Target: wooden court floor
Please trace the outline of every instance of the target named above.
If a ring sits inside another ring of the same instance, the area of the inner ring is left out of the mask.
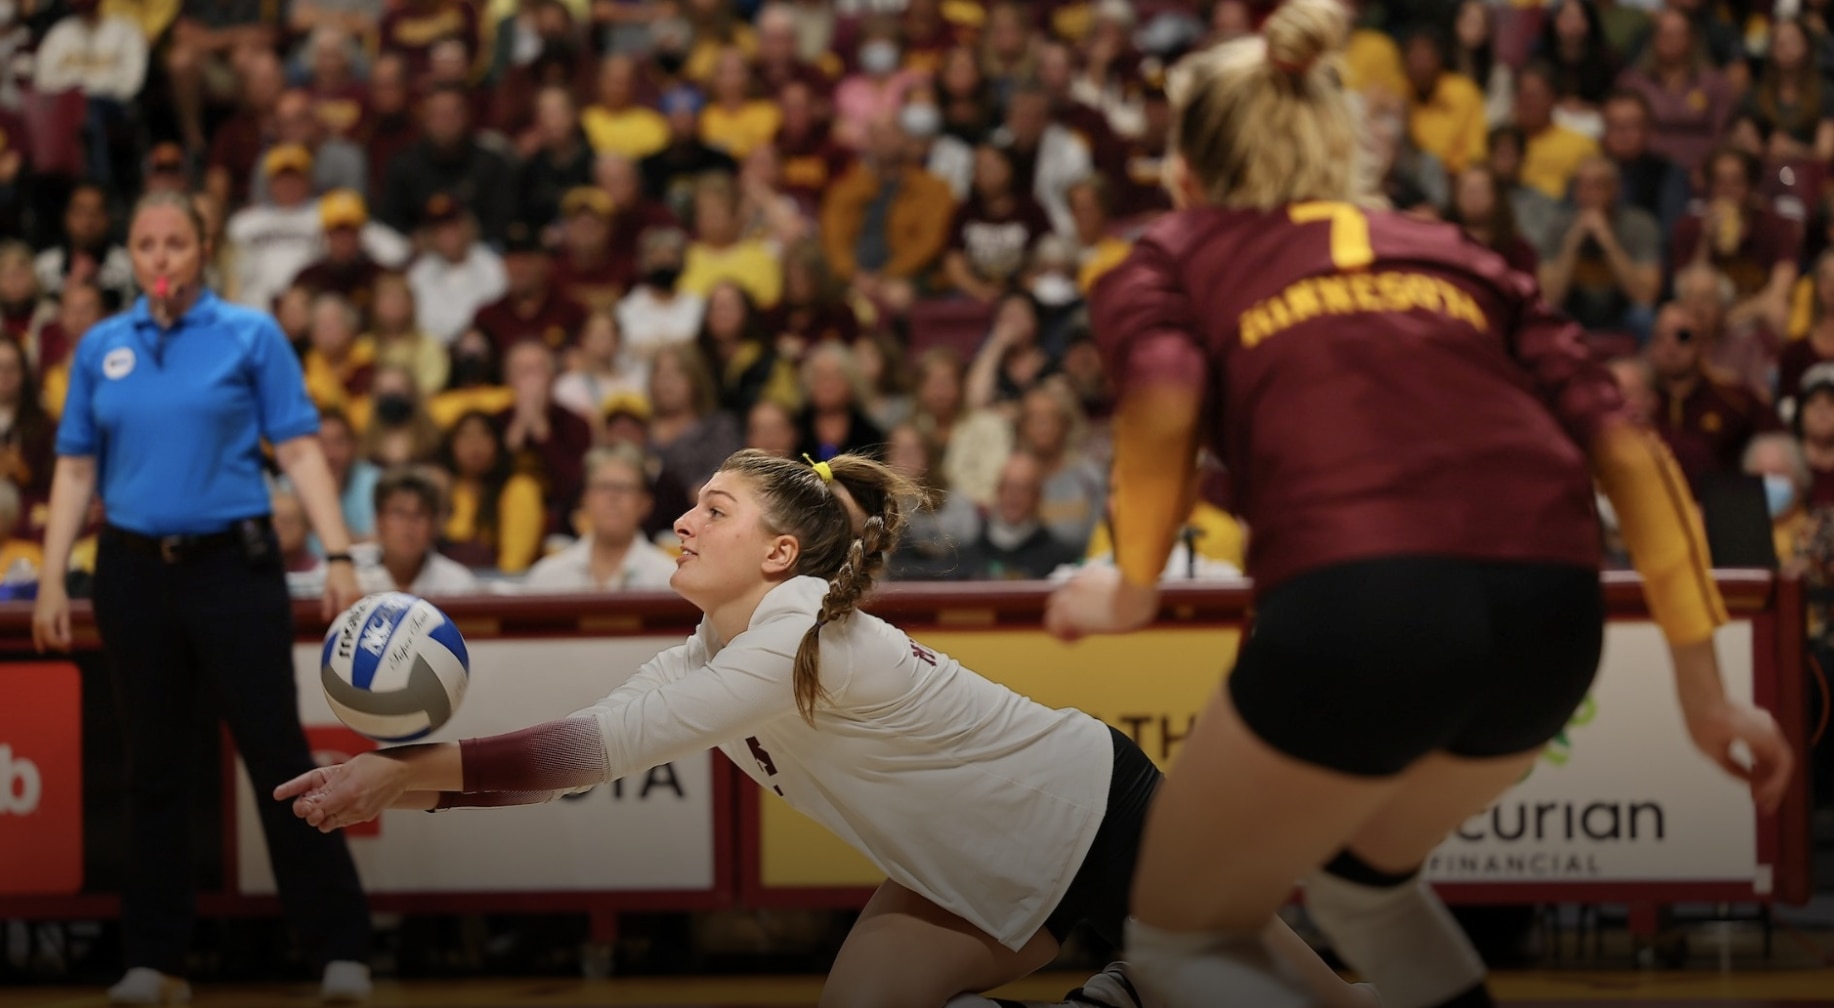
[[[381,1008],[555,1008],[596,1005],[630,1008],[806,1008],[813,1005],[820,985],[820,977],[714,978],[710,979],[651,978],[596,981],[544,979],[396,983],[382,980],[369,1004]],[[1496,974],[1492,987],[1506,1008],[1583,1008],[1624,1004],[1663,1005],[1685,1008],[1834,1007],[1834,969],[1762,969],[1722,973],[1717,971],[1633,972],[1558,970]],[[193,1002],[202,1008],[302,1008],[317,1003],[310,985],[231,986],[199,986]],[[107,1003],[100,990],[72,987],[0,988],[0,1008],[101,1008]],[[1042,999],[1059,997],[1082,981],[1082,974],[1052,973],[1038,976],[999,992],[1010,997]]]

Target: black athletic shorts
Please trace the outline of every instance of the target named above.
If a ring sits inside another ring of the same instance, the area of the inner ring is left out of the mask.
[[[1252,628],[1226,684],[1236,709],[1252,731],[1276,750],[1308,763],[1357,776],[1391,776],[1433,751],[1474,758],[1509,756],[1539,748],[1561,731],[1593,683],[1602,648],[1604,609],[1598,570],[1567,565],[1488,562],[1439,557],[1393,557],[1336,565],[1299,575],[1271,589],[1259,601]]]
[[[1078,922],[1086,922],[1105,940],[1118,949],[1124,945],[1124,923],[1128,914],[1131,887],[1149,803],[1164,775],[1128,736],[1110,726],[1114,763],[1105,815],[1091,846],[1063,898],[1043,926],[1062,945]]]

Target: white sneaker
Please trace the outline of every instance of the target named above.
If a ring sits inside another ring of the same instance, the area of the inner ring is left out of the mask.
[[[115,1005],[172,1005],[189,1003],[191,996],[191,989],[185,980],[169,976],[148,967],[135,967],[129,969],[121,980],[107,991],[108,1003]]]
[[[360,962],[341,960],[328,963],[324,970],[320,994],[321,1001],[328,1003],[350,1003],[366,1001],[373,992],[369,965]]]
[[[1144,1002],[1138,991],[1125,974],[1125,962],[1113,962],[1102,971],[1094,975],[1082,986],[1066,994],[1066,1002],[1073,1005],[1088,1005],[1100,1008],[1143,1008]]]

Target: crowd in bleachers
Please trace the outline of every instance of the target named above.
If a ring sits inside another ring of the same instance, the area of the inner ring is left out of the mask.
[[[4,429],[0,562],[16,580],[34,563],[70,350],[88,328],[135,297],[121,228],[139,192],[192,191],[214,238],[209,279],[222,297],[270,311],[298,352],[351,529],[364,542],[364,585],[446,594],[500,581],[548,591],[663,587],[673,520],[719,461],[745,445],[793,457],[871,451],[916,475],[939,496],[892,565],[899,579],[1042,577],[1105,551],[1108,391],[1082,302],[1168,200],[1158,184],[1170,126],[1164,69],[1190,49],[1253,30],[1266,2],[836,0],[18,0],[0,16],[0,423]],[[1696,480],[1741,471],[1765,477],[1780,560],[1834,581],[1834,394],[1834,42],[1825,2],[1555,2],[1362,4],[1342,70],[1369,123],[1368,152],[1387,198],[1402,211],[1449,220],[1529,274],[1581,324]],[[1226,481],[1209,478],[1167,577],[1236,574],[1246,533],[1228,518]],[[276,485],[276,521],[301,591],[310,590],[318,550],[285,486]]]

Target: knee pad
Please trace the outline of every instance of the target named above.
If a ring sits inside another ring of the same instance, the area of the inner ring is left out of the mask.
[[[1454,918],[1415,870],[1401,874],[1381,872],[1347,851],[1306,881],[1306,904],[1311,917],[1344,960],[1375,985],[1387,1008],[1437,1008],[1451,1004],[1469,1004],[1474,990],[1482,998],[1485,967]]]
[[[1146,1003],[1163,1008],[1306,1008],[1312,1003],[1305,991],[1272,959],[1258,934],[1198,933],[1169,932],[1129,919],[1126,925],[1128,971]]]

